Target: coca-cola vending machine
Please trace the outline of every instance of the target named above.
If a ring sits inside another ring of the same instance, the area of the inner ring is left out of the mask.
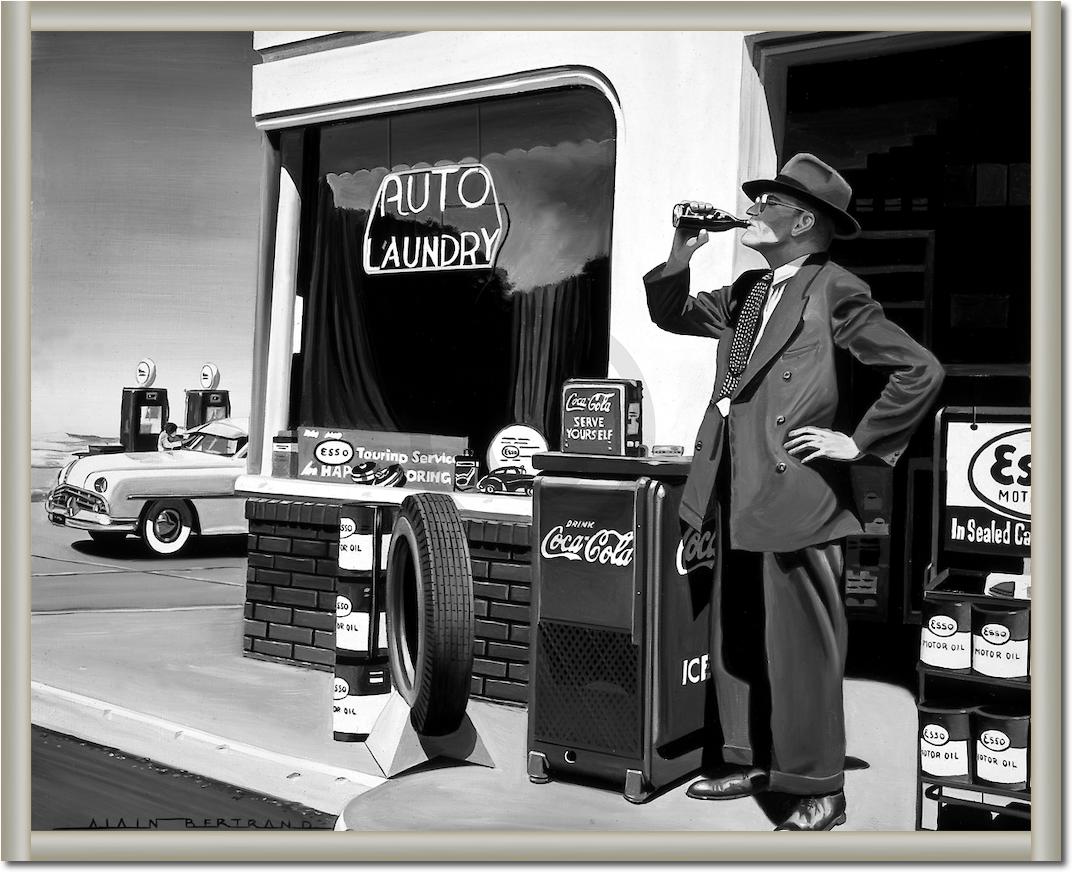
[[[533,457],[538,471],[534,494],[534,570],[528,739],[528,774],[533,783],[573,775],[605,781],[621,788],[626,799],[638,802],[700,768],[705,750],[705,723],[715,708],[710,676],[710,600],[717,543],[711,532],[681,534],[678,508],[689,461],[549,453]]]

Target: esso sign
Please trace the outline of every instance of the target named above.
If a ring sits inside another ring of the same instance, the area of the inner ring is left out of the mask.
[[[203,390],[213,390],[217,388],[220,381],[220,374],[218,369],[213,363],[207,363],[202,366],[200,373],[200,383]]]
[[[1010,639],[1010,631],[1005,625],[991,623],[983,626],[979,634],[990,644],[999,645],[1005,644]]]
[[[949,740],[949,734],[947,729],[938,724],[928,724],[923,728],[922,735],[923,739],[933,746],[940,746],[946,744]]]
[[[986,505],[1005,515],[1018,519],[1031,520],[1031,428],[1021,428],[998,435],[984,444],[972,457],[968,466],[968,483],[973,493]]]
[[[956,633],[957,629],[957,625],[956,621],[945,615],[935,615],[928,620],[928,628],[933,635],[941,637],[947,637]]]
[[[347,681],[343,678],[336,676],[334,680],[333,693],[333,700],[341,700],[346,698],[349,694],[349,686]]]
[[[346,517],[340,517],[339,526],[339,533],[340,539],[345,539],[352,535],[356,532],[356,523],[353,519]]]
[[[354,451],[350,443],[340,439],[330,439],[321,442],[314,448],[314,456],[316,460],[325,465],[335,466],[348,463],[354,457]]]
[[[337,595],[336,604],[336,616],[340,618],[346,617],[350,615],[352,611],[352,604],[348,597],[340,595]]]
[[[1010,745],[1010,739],[1004,732],[995,729],[991,729],[983,732],[979,737],[979,742],[990,751],[1000,752],[1006,750]]]
[[[146,387],[150,387],[155,380],[157,370],[155,362],[151,358],[146,358],[139,361],[136,371],[136,380],[139,386]]]

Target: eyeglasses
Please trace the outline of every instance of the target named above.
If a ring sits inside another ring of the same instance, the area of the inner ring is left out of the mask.
[[[755,198],[754,202],[750,205],[746,211],[747,214],[757,215],[761,213],[769,206],[781,206],[801,212],[810,212],[810,209],[795,206],[791,204],[777,199],[770,194],[765,193]]]

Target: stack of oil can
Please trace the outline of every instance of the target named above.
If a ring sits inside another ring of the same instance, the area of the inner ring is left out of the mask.
[[[972,785],[998,787],[1008,791],[1026,791],[1029,787],[1028,751],[1030,719],[1028,703],[996,701],[975,706],[964,700],[943,697],[940,703],[924,701],[919,704],[920,768],[923,775]],[[935,675],[976,676],[984,686],[1000,687],[1006,683],[1023,682],[1025,690],[1029,682],[1029,610],[952,599],[924,602],[919,661]]]
[[[336,653],[333,694],[333,737],[337,742],[364,742],[388,700],[391,689],[385,610],[386,567],[395,507],[350,504],[342,506],[340,513],[336,608]]]

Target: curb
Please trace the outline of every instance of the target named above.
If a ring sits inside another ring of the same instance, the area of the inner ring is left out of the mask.
[[[190,728],[174,722],[114,705],[109,702],[31,681],[31,722],[38,726],[155,761],[169,767],[187,771],[290,802],[297,802],[319,811],[339,815],[351,800],[386,781],[383,777],[282,754],[233,739]]]

